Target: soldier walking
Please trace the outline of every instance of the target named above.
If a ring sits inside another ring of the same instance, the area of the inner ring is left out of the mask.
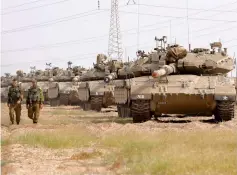
[[[28,108],[28,117],[33,120],[33,122],[35,125],[38,121],[40,110],[41,109],[43,108],[43,104],[44,98],[43,93],[41,88],[37,86],[37,81],[33,79],[32,82],[32,86],[29,88],[27,97],[26,106],[27,110]]]
[[[14,114],[16,117],[16,122],[18,126],[20,122],[21,110],[21,101],[23,100],[23,96],[22,91],[18,84],[16,79],[13,79],[11,87],[9,88],[8,95],[8,100],[7,105],[9,108],[9,114],[11,123],[14,124]]]

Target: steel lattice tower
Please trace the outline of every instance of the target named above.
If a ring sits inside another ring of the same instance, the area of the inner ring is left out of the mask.
[[[110,59],[122,60],[123,56],[122,42],[120,28],[120,24],[118,8],[118,1],[120,0],[111,0],[111,10],[110,25],[109,38],[108,55]]]

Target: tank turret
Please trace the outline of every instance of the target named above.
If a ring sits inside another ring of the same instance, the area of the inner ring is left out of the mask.
[[[171,74],[172,73],[184,74],[205,75],[222,75],[226,74],[234,69],[234,62],[233,58],[229,57],[227,54],[227,49],[221,50],[221,48],[218,48],[218,52],[215,51],[214,46],[221,46],[220,42],[216,42],[213,44],[212,42],[211,46],[213,50],[211,52],[209,49],[201,48],[196,48],[191,51],[192,52],[186,53],[185,54],[185,50],[175,47],[174,47],[170,50],[168,50],[166,56],[165,60],[167,65],[164,67],[154,71],[152,74],[153,78],[154,77]],[[172,65],[171,68],[169,63],[173,64]],[[176,53],[181,52],[178,54]]]
[[[113,79],[117,77],[117,72],[123,67],[123,63],[119,61],[116,60],[106,61],[106,56],[102,54],[98,54],[97,57],[97,63],[95,64],[93,69],[89,70],[81,76],[80,80],[84,82],[85,81],[102,80],[104,79],[105,82],[105,79],[108,80],[111,78]],[[108,78],[104,78],[107,77],[108,75]]]

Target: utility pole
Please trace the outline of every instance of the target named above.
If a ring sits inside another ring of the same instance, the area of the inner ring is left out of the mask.
[[[118,8],[118,4],[119,0],[111,0],[111,10],[110,23],[109,40],[108,51],[108,55],[110,59],[122,60],[123,56],[122,42],[120,28],[120,24]]]
[[[68,69],[71,69],[72,62],[70,60],[68,63],[67,61],[68,67]]]
[[[98,10],[100,10],[100,1],[98,0]]]
[[[188,0],[186,0],[187,2],[187,19],[188,33],[188,45],[189,51],[189,53],[191,48],[190,47],[190,41],[189,34],[190,36],[189,25],[189,7]]]
[[[172,44],[172,20],[170,20],[170,44]]]
[[[51,63],[46,63],[47,68],[50,69],[51,69]]]

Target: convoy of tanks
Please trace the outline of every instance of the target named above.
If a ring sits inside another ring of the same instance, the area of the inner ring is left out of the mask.
[[[52,68],[48,68],[44,71],[39,70],[26,74],[22,71],[17,71],[16,77],[8,74],[1,78],[1,98],[2,102],[6,102],[8,89],[11,83],[12,77],[17,78],[19,84],[24,92],[24,96],[26,96],[27,90],[30,86],[31,79],[35,78],[42,89],[45,97],[45,102],[51,106],[66,105],[75,105],[80,106],[84,110],[92,110],[101,111],[101,109],[116,104],[119,117],[132,117],[134,123],[149,121],[153,117],[156,119],[162,116],[162,114],[181,114],[199,116],[214,116],[216,121],[226,121],[230,120],[234,117],[236,96],[236,88],[235,83],[232,78],[227,77],[227,73],[231,72],[235,67],[234,59],[228,56],[226,47],[222,51],[222,44],[218,42],[211,43],[211,49],[202,48],[198,48],[188,51],[177,44],[166,46],[166,36],[159,39],[155,39],[157,44],[153,51],[147,54],[143,51],[138,51],[138,58],[134,61],[129,61],[125,63],[117,60],[108,59],[106,55],[102,54],[97,54],[97,60],[92,69],[86,70],[85,68],[78,66],[71,68],[71,62],[66,70],[61,69],[57,67]]]

